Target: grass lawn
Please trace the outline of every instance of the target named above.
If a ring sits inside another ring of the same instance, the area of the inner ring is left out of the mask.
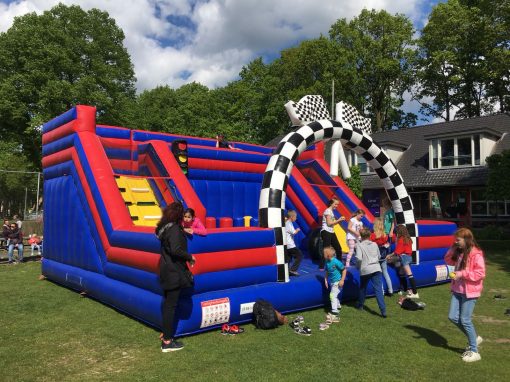
[[[184,338],[185,350],[173,353],[160,353],[158,337],[159,332],[97,302],[48,281],[39,281],[40,263],[33,262],[12,266],[0,265],[0,381],[89,381],[94,380],[117,381],[163,380],[180,381],[299,381],[305,380],[412,381],[468,381],[510,381],[510,317],[503,314],[510,306],[510,246],[489,246],[497,249],[486,251],[488,268],[484,292],[475,309],[474,321],[479,334],[485,339],[479,350],[483,360],[469,365],[461,361],[460,356],[466,344],[466,337],[446,319],[450,297],[448,284],[422,289],[418,292],[427,305],[425,311],[412,312],[402,310],[396,303],[396,297],[386,299],[389,317],[385,320],[370,311],[378,311],[375,299],[367,299],[368,310],[361,313],[348,304],[342,308],[341,322],[324,331],[318,331],[318,324],[324,320],[324,309],[303,312],[306,324],[312,326],[313,334],[309,337],[297,336],[288,326],[269,331],[256,330],[252,325],[245,325],[246,332],[237,336],[223,336],[217,331]],[[493,299],[498,293],[507,297],[502,300]]]

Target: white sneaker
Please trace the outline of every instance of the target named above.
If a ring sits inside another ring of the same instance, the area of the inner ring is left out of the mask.
[[[477,347],[483,342],[483,338],[481,336],[477,336],[476,342],[477,346]],[[468,351],[470,351],[470,347],[469,344],[468,344],[465,349],[466,353]]]
[[[480,354],[475,352],[469,351],[468,351],[463,354],[462,359],[465,362],[475,362],[481,360],[481,358]]]
[[[417,293],[415,294],[411,293],[407,295],[407,298],[415,299],[419,299],[419,294]]]

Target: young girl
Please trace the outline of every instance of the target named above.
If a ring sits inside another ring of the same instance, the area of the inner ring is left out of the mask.
[[[461,329],[468,339],[468,347],[462,356],[462,360],[466,362],[474,362],[480,360],[481,357],[478,351],[478,347],[483,341],[482,337],[476,335],[476,331],[471,319],[476,302],[482,291],[483,287],[483,280],[485,277],[485,265],[483,252],[475,241],[473,234],[468,228],[460,228],[455,234],[455,243],[449,250],[445,256],[445,262],[451,266],[455,266],[455,271],[450,273],[452,297],[449,312],[448,318]]]
[[[198,217],[195,217],[195,211],[191,208],[187,208],[184,212],[182,223],[181,222],[183,229],[187,234],[191,235],[195,234],[203,236],[207,235],[206,229]]]
[[[322,225],[321,232],[320,233],[323,244],[323,249],[332,245],[339,257],[342,253],[342,251],[340,244],[334,232],[334,225],[338,224],[345,219],[342,215],[339,219],[335,219],[334,210],[336,210],[339,204],[339,200],[334,197],[328,202],[328,208],[323,212]],[[324,269],[324,259],[325,258],[321,257],[320,268],[321,270]]]
[[[298,269],[300,264],[303,258],[301,251],[297,247],[294,241],[294,237],[299,231],[300,233],[300,228],[295,229],[293,224],[297,218],[297,213],[293,210],[288,210],[287,215],[286,223],[285,227],[287,239],[287,252],[288,256],[293,258],[293,263],[289,270],[289,274],[293,276],[299,276]],[[289,263],[289,258],[285,260]]]
[[[412,241],[408,231],[405,225],[398,225],[395,231],[396,233],[396,245],[394,254],[399,256],[399,275],[401,290],[403,292],[407,290],[407,298],[420,298],[417,292],[416,283],[410,267],[412,260]],[[406,274],[411,285],[411,289],[407,289],[407,285]],[[387,260],[390,256],[392,255],[388,255]]]
[[[392,283],[388,273],[387,266],[387,262],[386,257],[389,251],[389,236],[385,232],[383,221],[381,218],[377,218],[374,220],[373,231],[370,236],[370,240],[376,243],[378,246],[380,254],[380,258],[379,262],[381,267],[382,273],[387,285],[388,293],[389,296],[392,296],[393,292]],[[384,292],[384,286],[383,288],[383,294]]]
[[[350,266],[350,261],[353,254],[356,246],[356,242],[360,240],[360,231],[363,227],[363,223],[361,221],[365,214],[364,210],[358,208],[351,217],[350,221],[349,221],[346,239],[349,250],[346,260],[346,266]]]

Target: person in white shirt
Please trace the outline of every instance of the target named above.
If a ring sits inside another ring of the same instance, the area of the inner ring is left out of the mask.
[[[353,214],[349,222],[348,227],[346,238],[348,247],[349,247],[349,251],[346,260],[346,267],[350,266],[350,261],[353,254],[355,250],[356,244],[360,239],[360,231],[363,227],[362,219],[365,215],[365,211],[361,209],[357,209]]]
[[[334,225],[338,224],[346,219],[341,215],[340,218],[336,219],[333,211],[336,210],[339,204],[339,200],[334,197],[328,202],[328,208],[323,212],[321,233],[320,233],[323,245],[323,249],[324,248],[332,246],[335,250],[336,254],[341,257],[342,251],[341,246],[334,232]],[[324,270],[324,257],[322,253],[319,269]]]
[[[286,222],[285,227],[287,239],[287,254],[288,258],[285,260],[289,263],[290,258],[293,258],[293,263],[289,270],[289,274],[293,276],[299,276],[298,269],[303,258],[301,251],[297,247],[294,240],[294,236],[299,232],[300,232],[300,228],[295,228],[293,224],[297,218],[297,213],[293,210],[288,210],[286,217]]]

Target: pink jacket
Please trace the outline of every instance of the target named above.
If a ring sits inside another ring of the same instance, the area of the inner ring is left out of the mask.
[[[193,233],[198,235],[205,236],[207,235],[207,231],[206,229],[198,217],[195,217],[193,221],[187,224],[183,222],[182,223],[183,228],[191,228],[193,231]]]
[[[483,280],[485,277],[485,263],[483,253],[481,249],[474,247],[472,249],[468,256],[469,256],[466,266],[464,270],[457,270],[460,264],[463,255],[460,255],[456,263],[452,258],[455,250],[452,246],[445,256],[445,261],[448,265],[455,266],[456,279],[452,280],[451,287],[452,292],[465,294],[467,298],[478,298],[481,294],[483,287]]]

